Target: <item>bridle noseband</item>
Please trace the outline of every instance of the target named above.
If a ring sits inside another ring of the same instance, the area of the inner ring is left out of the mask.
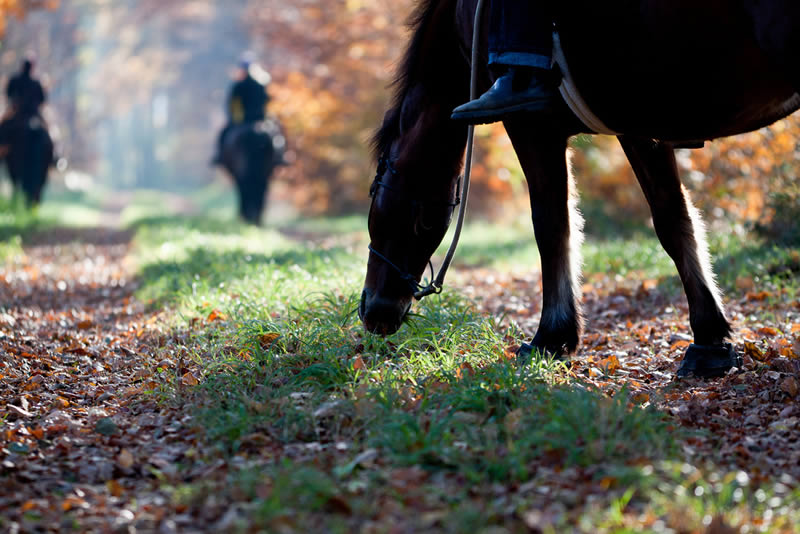
[[[430,284],[423,285],[417,281],[416,277],[402,269],[383,254],[378,251],[371,244],[367,246],[369,251],[397,272],[402,280],[406,282],[411,289],[416,300],[432,294],[439,294],[442,290],[442,282],[434,278],[434,273],[432,261],[428,261],[431,274]],[[369,212],[371,216],[378,188],[382,187],[395,193],[406,196],[404,191],[380,180],[387,171],[393,176],[397,176],[398,172],[388,155],[384,154],[379,159],[375,177],[370,187],[370,196],[372,200]],[[456,194],[453,202],[444,203],[447,207],[454,208],[461,203],[460,192],[461,177],[456,184]],[[423,201],[413,198],[408,198],[412,210],[432,201]]]

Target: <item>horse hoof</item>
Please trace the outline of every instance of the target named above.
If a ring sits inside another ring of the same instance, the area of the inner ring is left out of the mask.
[[[524,366],[530,364],[533,358],[534,351],[540,359],[543,356],[560,361],[564,361],[566,359],[563,350],[553,351],[546,348],[544,349],[539,348],[530,343],[524,343],[517,349],[516,354],[517,363],[521,366]]]
[[[725,343],[716,345],[703,345],[691,344],[687,350],[676,375],[680,379],[693,375],[699,378],[712,378],[724,376],[732,367],[742,367],[742,357],[738,354],[730,343]]]

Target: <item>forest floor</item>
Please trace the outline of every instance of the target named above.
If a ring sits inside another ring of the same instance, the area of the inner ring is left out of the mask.
[[[539,308],[539,271],[502,268],[479,260],[454,272],[451,294],[420,305],[413,320],[389,340],[365,334],[353,313],[362,271],[364,235],[349,221],[330,221],[291,231],[261,230],[204,220],[150,219],[124,228],[49,228],[24,232],[18,252],[8,254],[0,271],[0,511],[0,529],[11,532],[218,532],[222,530],[284,532],[796,532],[800,525],[800,302],[796,250],[768,255],[763,278],[733,266],[723,276],[735,295],[727,301],[744,367],[719,380],[673,380],[673,374],[690,339],[686,304],[674,277],[590,268],[617,259],[611,250],[590,257],[584,292],[587,327],[580,352],[567,364],[541,360],[520,368],[512,356],[515,346],[536,330]]]

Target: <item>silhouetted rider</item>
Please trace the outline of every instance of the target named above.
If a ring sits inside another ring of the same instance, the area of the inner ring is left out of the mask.
[[[32,60],[24,60],[21,72],[10,79],[6,92],[9,102],[13,107],[15,113],[25,118],[29,118],[39,113],[39,109],[46,99],[46,94],[42,86],[39,81],[32,77],[32,73],[34,65]]]
[[[242,124],[253,123],[265,120],[266,116],[266,107],[270,99],[267,93],[265,85],[269,81],[265,78],[264,83],[254,78],[250,71],[253,67],[251,58],[244,58],[239,65],[238,80],[232,86],[227,99],[227,108],[228,122],[219,135],[216,155],[212,161],[213,164],[220,164],[223,144],[226,136],[233,128]],[[268,78],[267,73],[261,72]]]
[[[46,100],[46,93],[39,81],[32,76],[34,65],[33,60],[28,59],[23,62],[21,71],[10,79],[6,91],[9,107],[0,126],[0,144],[8,144],[13,138],[13,132],[24,125],[26,120],[39,115],[40,108]]]

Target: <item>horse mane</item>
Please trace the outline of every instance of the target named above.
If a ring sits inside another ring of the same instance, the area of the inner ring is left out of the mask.
[[[396,70],[394,79],[390,85],[394,89],[390,109],[381,125],[374,134],[371,143],[373,154],[377,159],[389,149],[399,130],[400,114],[404,100],[412,88],[420,81],[424,81],[428,91],[444,90],[439,81],[452,80],[450,73],[445,67],[455,62],[446,61],[448,52],[454,51],[441,43],[450,43],[455,49],[459,39],[455,26],[455,6],[458,0],[420,0],[406,23],[412,35]],[[440,17],[449,12],[452,25],[439,24],[442,28],[437,27]],[[435,36],[432,33],[432,28],[436,28]]]

